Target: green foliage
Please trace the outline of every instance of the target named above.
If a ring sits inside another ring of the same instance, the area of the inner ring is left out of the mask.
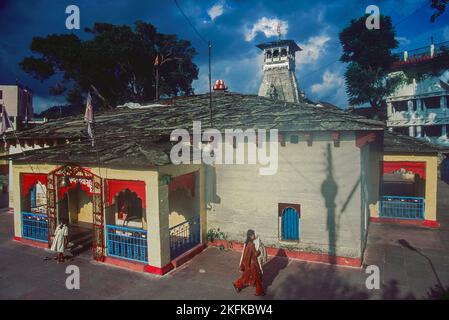
[[[229,236],[228,234],[221,231],[220,231],[219,227],[218,229],[216,229],[213,228],[208,230],[207,235],[208,241],[212,242],[215,240],[226,240],[226,242],[229,238]]]
[[[435,22],[435,20],[445,12],[446,8],[449,3],[449,0],[430,0],[432,9],[436,9],[436,11],[431,17],[431,22]]]
[[[404,77],[400,75],[388,76],[390,67],[395,60],[395,58],[391,51],[399,45],[395,37],[395,31],[390,17],[380,15],[380,29],[369,30],[366,26],[366,21],[368,14],[358,19],[352,20],[349,26],[342,30],[339,36],[343,51],[341,61],[349,64],[345,73],[346,87],[346,91],[349,97],[349,102],[354,105],[360,105],[368,102],[372,107],[380,108],[383,99],[397,89],[404,81]]]
[[[155,72],[154,61],[157,54],[167,57],[166,62],[159,67],[160,80],[159,87],[160,96],[173,96],[193,93],[192,83],[198,76],[198,69],[192,60],[196,53],[190,42],[177,39],[176,35],[158,33],[155,27],[148,23],[137,21],[134,28],[124,25],[115,25],[107,23],[95,23],[93,27],[85,29],[89,36],[87,40],[82,40],[73,34],[51,35],[44,37],[34,37],[30,48],[35,55],[24,59],[20,64],[23,70],[40,81],[46,81],[53,77],[60,81],[50,89],[51,94],[57,95],[66,94],[68,102],[77,105],[82,101],[84,95],[91,89],[91,85],[95,86],[108,103],[113,106],[127,102],[147,102],[155,99]]]

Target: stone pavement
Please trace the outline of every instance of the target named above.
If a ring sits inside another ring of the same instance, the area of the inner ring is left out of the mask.
[[[51,254],[42,249],[34,248],[12,241],[13,220],[11,215],[4,210],[0,212],[0,299],[220,299],[224,300],[233,299],[423,299],[431,287],[438,283],[437,276],[444,285],[449,286],[449,186],[440,182],[438,214],[442,227],[438,230],[373,223],[370,226],[367,248],[365,254],[365,263],[379,265],[382,284],[380,290],[368,290],[365,286],[366,275],[363,269],[333,266],[324,264],[298,261],[289,261],[284,258],[273,258],[264,267],[264,285],[268,294],[262,298],[255,297],[253,288],[247,288],[239,294],[235,293],[231,283],[240,275],[237,269],[240,253],[209,248],[189,262],[178,269],[163,277],[140,273],[92,262],[88,252],[75,257],[73,261],[62,264],[42,260]],[[81,275],[81,290],[67,290],[65,286],[66,275],[65,268],[69,263],[79,266]],[[407,244],[419,250],[414,251],[407,248]]]

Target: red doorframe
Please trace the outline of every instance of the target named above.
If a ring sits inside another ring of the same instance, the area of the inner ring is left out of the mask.
[[[395,172],[401,169],[403,169],[409,172],[412,172],[419,175],[422,179],[426,179],[426,163],[424,162],[401,161],[381,161],[381,172],[382,174]]]

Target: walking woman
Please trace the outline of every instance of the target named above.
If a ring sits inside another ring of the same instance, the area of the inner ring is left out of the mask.
[[[247,230],[247,239],[246,239],[242,256],[240,263],[240,269],[243,273],[241,277],[237,280],[233,284],[236,291],[239,292],[245,287],[250,286],[256,286],[256,296],[261,296],[265,295],[262,284],[262,269],[258,259],[260,252],[256,250],[254,242],[255,238],[256,238],[254,230]]]
[[[63,255],[66,247],[68,243],[68,228],[63,219],[57,227],[55,231],[54,238],[52,243],[51,250],[57,252],[57,254],[55,258],[58,262],[59,263],[64,262],[64,255]]]

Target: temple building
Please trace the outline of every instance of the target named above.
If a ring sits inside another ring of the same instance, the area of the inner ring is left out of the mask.
[[[449,117],[449,42],[434,44],[429,46],[405,52],[397,57],[392,69],[392,73],[403,73],[407,79],[407,83],[402,86],[393,94],[386,99],[387,107],[387,126],[392,131],[401,133],[440,144],[449,145],[448,133]]]
[[[247,229],[255,229],[268,248],[269,254],[353,266],[361,266],[370,212],[379,200],[379,165],[382,158],[383,123],[305,102],[291,103],[258,96],[233,93],[224,90],[213,93],[213,127],[223,133],[227,129],[278,129],[278,169],[274,175],[259,175],[262,163],[226,164],[184,163],[174,165],[169,155],[176,142],[169,140],[172,130],[183,127],[192,133],[192,121],[201,121],[203,128],[211,127],[209,113],[209,94],[163,100],[154,105],[121,108],[96,114],[96,147],[92,147],[82,117],[70,117],[52,121],[18,133],[19,140],[31,145],[59,140],[63,143],[9,156],[12,162],[14,225],[15,240],[47,248],[57,223],[67,221],[70,231],[70,250],[78,250],[80,237],[92,250],[92,258],[98,261],[157,274],[164,274],[198,253],[208,244],[224,239],[235,248],[240,248]],[[260,148],[260,144],[248,139],[241,141],[223,139],[220,148]],[[205,141],[200,147],[190,143],[188,150],[208,146]],[[8,143],[15,144],[15,139],[7,137]]]

